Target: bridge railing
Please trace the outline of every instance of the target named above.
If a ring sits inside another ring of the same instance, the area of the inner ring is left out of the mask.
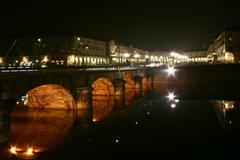
[[[76,69],[82,71],[111,71],[128,70],[135,70],[143,68],[146,68],[146,66],[138,65],[140,66],[117,66],[113,65],[97,66],[47,66],[47,65],[43,67],[35,66],[2,66],[0,67],[0,71],[1,73],[16,72],[35,72],[40,70],[55,69]]]

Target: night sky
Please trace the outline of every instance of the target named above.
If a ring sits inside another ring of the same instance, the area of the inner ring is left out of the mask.
[[[240,25],[240,10],[236,0],[236,2],[229,0],[225,2],[218,0],[203,0],[199,1],[177,0],[171,0],[155,2],[147,1],[137,2],[139,1],[106,1],[101,0],[97,1],[79,1],[75,3],[69,1],[63,2],[59,1],[54,3],[53,2],[25,3],[22,1],[17,2],[11,1],[6,4],[1,4],[0,11],[1,24],[0,27],[0,34],[2,38],[9,36],[29,35],[42,33],[49,34],[63,34],[78,33],[83,36],[101,40],[106,40],[113,39],[126,44],[145,49],[154,50],[183,50],[200,49],[204,47],[208,47],[215,37],[226,27]]]

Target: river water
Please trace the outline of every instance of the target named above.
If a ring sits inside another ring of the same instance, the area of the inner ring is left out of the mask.
[[[239,93],[226,89],[207,90],[199,87],[192,87],[166,86],[161,85],[154,86],[154,90],[142,93],[134,91],[129,91],[124,98],[120,97],[93,97],[92,109],[75,111],[73,110],[31,110],[24,107],[15,106],[10,112],[6,112],[0,115],[5,117],[5,121],[1,121],[1,126],[6,125],[0,131],[10,135],[8,141],[1,143],[0,160],[5,159],[77,159],[109,159],[122,158],[120,159],[137,158],[160,159],[164,157],[170,158],[201,159],[224,157],[228,158],[237,154],[238,148],[240,141],[239,135],[240,123]],[[16,150],[15,154],[10,154],[9,149],[14,146]],[[33,151],[31,155],[26,152],[29,148]]]

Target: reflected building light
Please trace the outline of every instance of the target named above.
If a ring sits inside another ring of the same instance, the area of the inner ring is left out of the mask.
[[[42,63],[41,68],[46,68],[47,67],[44,63],[43,65]]]
[[[145,55],[145,59],[148,59],[149,57],[149,55]]]
[[[167,67],[169,68],[165,71],[169,74],[167,75],[174,75],[176,70],[173,65],[172,67]]]
[[[181,100],[178,99],[173,100],[177,103]]]
[[[176,106],[177,105],[173,103],[169,106],[171,106],[171,108],[175,108]]]
[[[175,100],[173,99],[177,96],[174,95],[174,92],[170,93],[169,93],[167,97],[169,100],[170,101],[171,100]]]

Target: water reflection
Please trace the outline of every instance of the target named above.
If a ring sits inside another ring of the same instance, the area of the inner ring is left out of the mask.
[[[240,128],[240,101],[228,100],[212,100],[211,102],[213,103],[214,109],[215,112],[223,129],[226,130],[239,130]]]
[[[93,100],[92,98],[93,104],[93,122],[98,123],[96,122],[101,122],[105,120],[110,116],[114,106],[114,96],[93,96]]]
[[[165,97],[167,97],[170,104],[170,107],[174,109],[177,105],[177,104],[180,100],[176,98],[176,96],[174,92],[169,92],[167,96]]]
[[[19,157],[26,158],[26,155],[31,155],[32,152],[39,151],[44,151],[52,149],[63,143],[64,140],[70,131],[73,124],[75,115],[73,111],[59,110],[27,110],[23,108],[17,108],[12,111],[10,116],[11,118],[11,137],[8,143],[12,146],[15,146],[24,151],[18,154]]]
[[[135,90],[127,90],[125,96],[93,96],[91,105],[92,107],[85,110],[77,110],[55,109],[45,109],[47,108],[42,106],[40,110],[37,106],[35,109],[29,108],[21,103],[17,104],[10,113],[6,112],[0,111],[0,132],[1,130],[0,139],[2,141],[7,141],[5,150],[8,157],[10,152],[12,156],[19,158],[27,159],[34,158],[35,155],[39,155],[44,153],[48,153],[49,150],[54,150],[64,144],[64,141],[71,139],[72,133],[77,130],[82,132],[87,134],[90,128],[91,131],[92,123],[93,121],[97,125],[101,122],[107,121],[116,115],[121,110],[125,110],[126,108],[134,105],[134,101],[138,96],[139,93]],[[71,133],[70,137],[67,136]],[[146,113],[149,115],[149,112]]]
[[[10,127],[9,124],[9,117],[7,111],[3,110],[5,109],[0,109],[0,143],[7,141],[10,135],[9,128]]]
[[[125,106],[128,108],[133,102],[135,98],[135,94],[136,96],[135,90],[131,90],[129,89],[125,91]]]

